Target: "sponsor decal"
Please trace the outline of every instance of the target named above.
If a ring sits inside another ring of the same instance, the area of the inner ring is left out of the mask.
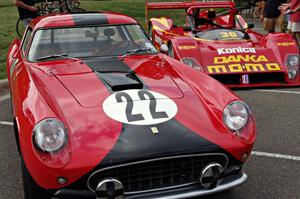
[[[214,65],[211,65],[207,66],[208,72],[211,73],[223,73],[232,72],[230,73],[237,72],[249,72],[270,71],[280,71],[281,69],[278,63],[271,62],[265,57],[267,56],[262,55],[256,56],[258,55],[233,55],[229,56],[225,56],[215,57],[214,60]]]
[[[247,74],[243,75],[242,76],[242,83],[245,84],[249,84],[249,75]]]
[[[295,42],[281,42],[276,45],[284,47],[295,46],[296,45]]]
[[[179,49],[182,50],[187,50],[196,49],[196,46],[179,46]]]
[[[117,121],[128,124],[135,125],[150,125],[162,123],[174,118],[177,113],[178,109],[176,103],[171,99],[159,93],[147,90],[132,89],[130,90],[126,90],[114,93],[111,95],[104,101],[103,106],[104,112],[111,118]],[[158,130],[152,129],[152,133],[158,133]]]
[[[228,54],[246,53],[251,53],[256,54],[256,49],[254,48],[246,48],[239,47],[235,48],[223,48],[217,49],[217,51],[219,55]]]

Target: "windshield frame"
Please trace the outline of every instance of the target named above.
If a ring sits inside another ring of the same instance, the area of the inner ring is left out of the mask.
[[[208,40],[213,41],[220,42],[233,41],[231,42],[238,41],[245,41],[249,40],[248,37],[249,37],[248,33],[243,31],[243,30],[236,29],[234,28],[235,29],[219,28],[214,28],[210,29],[206,29],[202,31],[198,31],[196,32],[194,37],[198,39]],[[203,33],[204,34],[211,31],[220,31],[218,30],[222,31],[222,30],[226,32],[226,31],[229,32],[238,32],[244,35],[244,37],[235,39],[227,40],[216,40],[208,38],[203,38],[198,35],[199,34]]]
[[[61,29],[83,28],[98,27],[120,26],[137,25],[140,29],[147,40],[150,43],[154,46],[156,52],[144,54],[142,55],[149,55],[158,54],[159,52],[155,47],[151,40],[149,36],[144,29],[139,23],[124,23],[122,24],[110,24],[90,25],[80,25],[74,26],[46,27],[41,27],[36,29],[31,33],[31,37],[30,42],[27,47],[27,49],[25,55],[26,61],[30,63],[39,63],[49,61],[53,61],[51,60],[45,60],[41,61],[35,60],[30,60],[29,57],[29,53],[32,47],[33,42],[37,32],[41,30]],[[107,56],[100,56],[80,57],[73,57],[76,59],[83,59],[100,58],[115,57],[119,57],[123,55],[109,55]],[[58,60],[69,59],[67,56],[66,58],[62,58],[56,59],[54,60]]]

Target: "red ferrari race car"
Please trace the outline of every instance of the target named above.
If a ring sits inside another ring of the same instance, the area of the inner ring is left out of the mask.
[[[253,24],[248,26],[244,19],[240,16],[234,2],[201,2],[193,1],[191,2],[150,2],[146,4],[147,13],[151,10],[180,9],[185,11],[186,22],[184,26],[177,26],[172,19],[165,17],[150,18],[149,23],[149,34],[156,48],[176,59],[181,61],[198,71],[201,71],[211,76],[231,88],[238,87],[281,86],[300,86],[299,63],[299,50],[295,41],[290,35],[282,33],[275,33],[264,35],[258,33],[252,30]]]
[[[184,198],[209,194],[232,188],[244,182],[248,176],[241,169],[250,154],[256,137],[255,122],[247,105],[239,98],[217,81],[204,74],[195,74],[193,69],[176,60],[158,52],[138,22],[128,16],[107,12],[101,13],[65,14],[37,18],[28,26],[22,40],[14,39],[7,57],[7,70],[11,91],[16,140],[21,154],[25,199],[101,199],[105,198],[110,199]]]

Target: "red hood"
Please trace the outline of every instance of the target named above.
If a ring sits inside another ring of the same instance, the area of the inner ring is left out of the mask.
[[[50,68],[51,71],[68,90],[79,103],[84,107],[93,107],[102,106],[102,101],[100,97],[103,91],[110,88],[103,87],[103,81],[97,72],[92,70],[87,62],[83,61],[65,60],[64,61],[52,62],[51,65],[44,65],[43,67]],[[183,94],[174,81],[169,73],[162,67],[170,64],[158,56],[152,56],[149,60],[149,56],[133,56],[119,61],[126,64],[130,70],[134,71],[135,75],[139,78],[144,86],[152,88],[158,92],[163,93],[168,97],[174,99],[182,98]],[[112,72],[105,72],[104,76],[108,76],[109,73],[115,75],[118,80],[118,74],[124,76],[122,71],[121,73],[114,71]],[[97,63],[96,59],[93,63]],[[100,60],[99,63],[101,65]]]

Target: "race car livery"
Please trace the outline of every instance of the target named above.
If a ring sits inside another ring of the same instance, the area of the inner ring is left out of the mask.
[[[280,86],[300,86],[299,63],[299,50],[296,42],[292,36],[284,33],[272,33],[264,35],[254,31],[239,14],[234,2],[223,1],[211,2],[206,2],[192,1],[190,2],[148,2],[146,6],[147,13],[152,10],[177,9],[186,10],[185,15],[186,21],[183,26],[177,26],[171,18],[165,17],[158,17],[147,19],[149,27],[149,34],[156,48],[174,58],[183,62],[194,69],[205,73],[211,76],[227,86],[232,88],[239,87]]]
[[[22,40],[14,39],[7,56],[7,73],[11,91],[16,140],[21,156],[25,199],[55,199],[150,198],[186,198],[214,193],[232,188],[244,182],[248,176],[241,170],[250,154],[256,137],[255,122],[249,107],[239,98],[214,79],[202,74],[195,74],[194,70],[184,64],[157,51],[140,25],[133,19],[125,15],[107,12],[102,13],[64,14],[36,18],[27,28]]]

